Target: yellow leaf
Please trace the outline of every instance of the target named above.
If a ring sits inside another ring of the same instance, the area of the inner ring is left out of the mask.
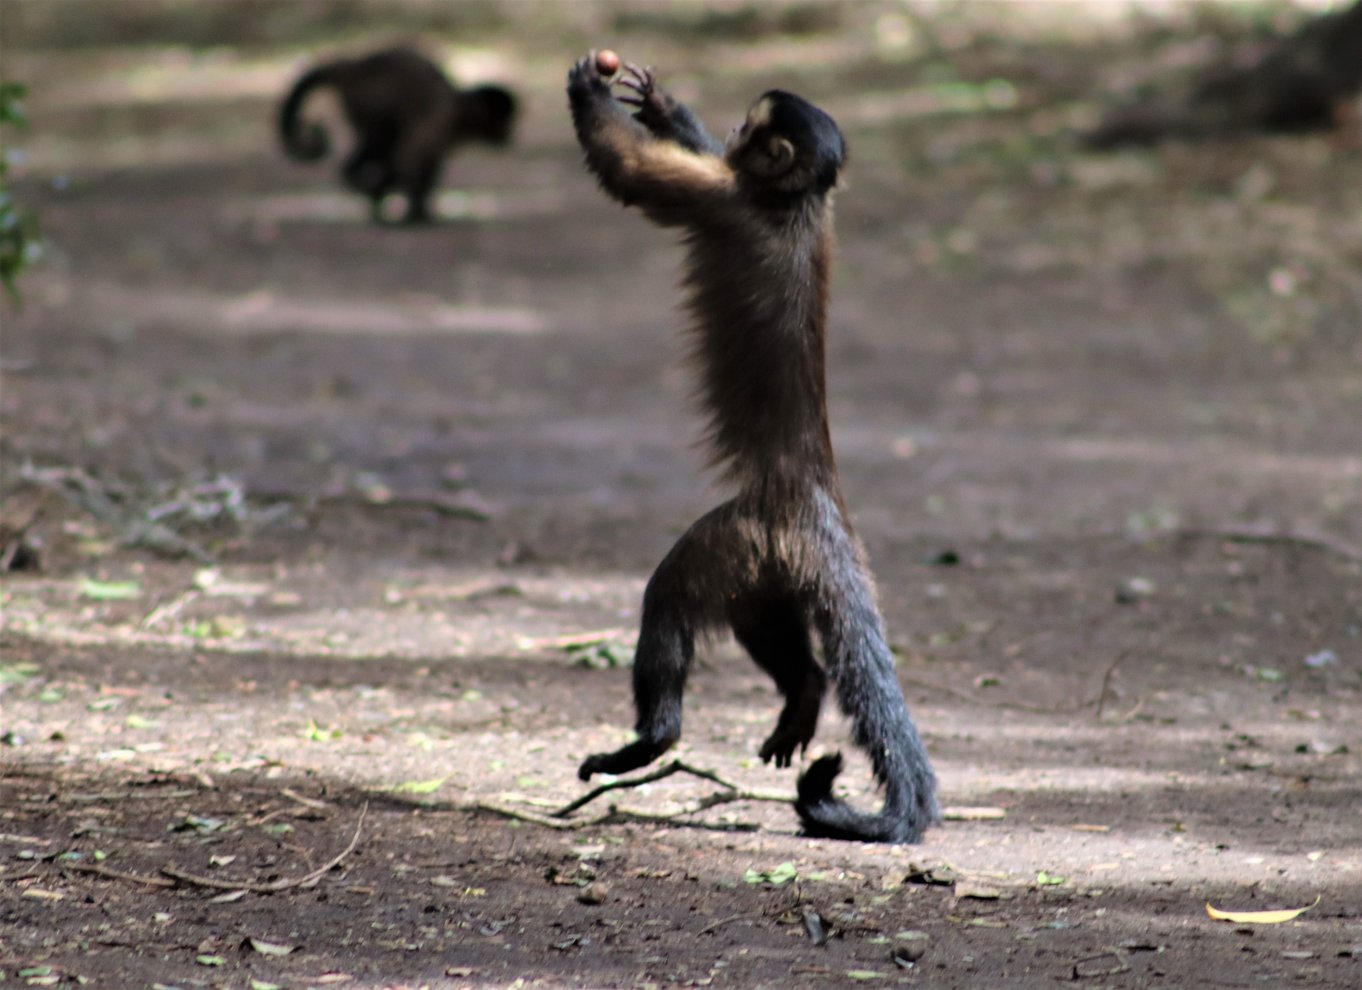
[[[1209,902],[1205,905],[1207,913],[1212,919],[1244,924],[1278,924],[1290,921],[1317,905],[1321,901],[1318,895],[1316,901],[1302,908],[1262,911],[1232,912],[1222,911],[1214,907]]]

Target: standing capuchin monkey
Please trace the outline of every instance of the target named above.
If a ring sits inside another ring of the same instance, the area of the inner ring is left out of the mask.
[[[610,197],[639,208],[655,224],[683,229],[687,251],[685,278],[714,462],[738,494],[694,523],[662,561],[647,585],[633,676],[638,739],[615,752],[593,755],[580,765],[579,777],[630,772],[658,758],[681,734],[682,696],[697,636],[727,626],[785,697],[775,729],[759,750],[763,760],[787,767],[814,737],[827,677],[814,652],[810,630],[816,631],[841,707],[852,721],[854,740],[868,752],[886,801],[878,815],[857,811],[831,792],[843,762],[837,754],[816,759],[798,781],[797,811],[807,835],[866,841],[915,842],[939,817],[934,773],[904,702],[861,547],[849,523],[834,462],[825,401],[824,345],[832,229],[829,199],[845,157],[844,138],[831,117],[798,96],[774,89],[759,98],[725,147],[710,137],[693,113],[655,85],[652,72],[629,64],[615,80],[629,92],[612,95],[619,57],[607,51],[580,60],[568,75],[568,92],[575,129],[589,167]]]
[[[407,199],[406,222],[429,221],[428,199],[438,179],[444,156],[458,145],[477,140],[500,146],[509,142],[516,106],[514,95],[497,85],[458,90],[435,64],[412,50],[397,48],[358,58],[331,61],[312,68],[292,86],[280,109],[279,128],[286,153],[299,161],[313,161],[324,157],[330,148],[326,132],[319,124],[305,124],[301,115],[304,102],[315,88],[334,87],[356,138],[356,147],[343,164],[341,175],[346,185],[370,199],[373,218],[381,221],[381,202],[391,192],[401,192]]]

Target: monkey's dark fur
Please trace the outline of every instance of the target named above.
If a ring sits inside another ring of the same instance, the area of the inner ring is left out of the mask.
[[[421,222],[429,219],[428,199],[436,184],[445,155],[458,145],[476,140],[502,146],[509,141],[517,103],[511,93],[497,85],[458,90],[435,64],[412,50],[397,48],[351,59],[341,59],[318,65],[303,75],[287,93],[279,114],[279,128],[285,151],[296,160],[311,161],[324,157],[330,148],[327,134],[319,124],[304,124],[302,106],[313,89],[334,87],[356,136],[356,147],[343,164],[341,173],[344,183],[370,200],[373,219],[381,220],[381,203],[388,194],[399,191],[407,198],[406,222]]]
[[[1152,144],[1165,138],[1201,139],[1249,132],[1296,133],[1327,130],[1336,127],[1350,103],[1355,104],[1362,92],[1362,0],[1358,0],[1350,7],[1307,21],[1297,32],[1284,38],[1253,64],[1209,74],[1184,97],[1167,97],[1110,112],[1098,127],[1083,137],[1085,145],[1102,151],[1124,145]]]
[[[825,397],[824,342],[832,231],[829,197],[845,157],[844,139],[831,117],[799,97],[776,89],[763,94],[725,147],[712,139],[691,112],[654,86],[651,72],[629,65],[617,80],[632,91],[617,98],[589,56],[569,73],[568,92],[574,124],[589,167],[609,195],[664,227],[682,228],[688,250],[685,270],[703,405],[709,415],[714,460],[738,494],[697,521],[664,558],[647,585],[633,678],[638,739],[615,752],[589,756],[578,775],[627,773],[658,758],[681,734],[682,696],[696,637],[728,626],[756,663],[773,678],[785,701],[774,730],[759,751],[763,760],[787,767],[813,738],[828,675],[886,794],[879,814],[859,813],[831,792],[842,758],[830,755],[813,762],[798,782],[796,807],[807,835],[867,841],[915,842],[938,817],[935,776],[904,702],[861,547],[848,520],[831,447]],[[811,632],[817,632],[828,673],[815,657]]]

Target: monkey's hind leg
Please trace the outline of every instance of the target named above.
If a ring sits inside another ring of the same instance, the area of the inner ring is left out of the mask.
[[[429,200],[438,181],[441,163],[438,158],[421,164],[400,180],[407,199],[407,209],[403,219],[405,224],[420,224],[430,222],[432,217],[429,207]]]
[[[814,656],[806,611],[798,600],[791,597],[765,597],[755,601],[740,599],[730,606],[730,621],[736,638],[757,664],[773,678],[785,701],[774,730],[761,746],[759,754],[763,762],[774,760],[777,767],[790,767],[796,749],[804,753],[815,734],[826,684],[826,675]]]
[[[342,168],[342,179],[348,187],[369,198],[372,218],[376,223],[382,220],[382,203],[385,196],[392,190],[395,179],[394,168],[391,161],[389,147],[385,144],[366,142],[360,144],[346,160]]]
[[[622,774],[646,766],[672,747],[681,736],[683,691],[693,657],[695,636],[725,622],[724,604],[733,590],[742,554],[742,537],[730,502],[703,516],[677,541],[651,577],[644,595],[640,634],[633,667],[633,684],[637,739],[614,752],[589,756],[579,767],[579,778],[586,780],[596,773]]]
[[[417,128],[404,134],[394,150],[393,158],[394,184],[406,197],[406,210],[403,222],[409,224],[420,224],[431,220],[429,201],[438,183],[445,154],[450,126],[448,119],[443,113]]]

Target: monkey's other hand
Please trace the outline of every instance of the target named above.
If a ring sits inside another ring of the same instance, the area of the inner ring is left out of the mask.
[[[622,103],[636,107],[635,118],[651,130],[657,132],[666,129],[676,101],[667,92],[657,86],[654,70],[650,67],[641,67],[634,63],[626,63],[620,76],[613,81],[619,85],[634,92],[615,97]]]

